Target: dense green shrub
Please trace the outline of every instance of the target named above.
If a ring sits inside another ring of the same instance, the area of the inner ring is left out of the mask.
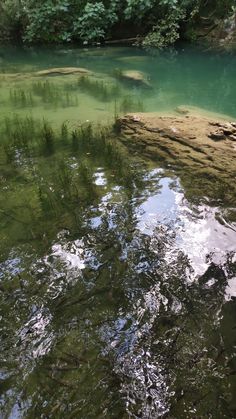
[[[118,17],[115,11],[116,2],[111,2],[110,8],[106,8],[103,3],[100,1],[95,3],[89,2],[85,5],[81,15],[74,24],[74,36],[78,36],[82,40],[85,42],[98,41],[105,38],[106,32],[118,19]]]
[[[71,29],[73,22],[75,12],[77,12],[75,4],[69,0],[44,0],[36,3],[34,0],[24,0],[24,9],[26,17],[26,25],[23,40],[27,42],[35,42],[39,41],[50,42],[57,40],[57,42],[64,42],[72,40],[72,34]]]
[[[23,18],[23,6],[20,0],[0,0],[0,38],[6,39],[15,38],[22,32]]]
[[[62,42],[79,41],[85,43],[93,43],[100,42],[111,34],[115,25],[129,28],[133,27],[143,35],[147,35],[143,42],[144,46],[154,46],[163,47],[174,42],[179,38],[181,29],[186,23],[194,24],[202,18],[212,19],[225,17],[232,12],[232,8],[235,4],[235,0],[99,0],[43,0],[39,1],[31,0],[0,0],[0,38],[21,38],[25,43],[46,42]]]
[[[158,20],[158,24],[154,25],[152,29],[145,38],[143,42],[143,46],[153,47],[157,47],[162,48],[169,45],[173,44],[180,36],[180,25],[186,17],[187,11],[184,7],[170,7],[168,11],[165,16]]]

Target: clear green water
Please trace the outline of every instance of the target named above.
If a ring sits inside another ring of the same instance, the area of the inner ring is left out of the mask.
[[[184,47],[178,51],[151,54],[132,48],[25,50],[14,48],[0,49],[0,333],[0,416],[4,418],[206,418],[236,418],[236,360],[235,356],[236,334],[236,222],[224,222],[226,210],[236,210],[220,198],[213,201],[207,196],[193,196],[173,168],[167,169],[130,154],[113,140],[104,128],[95,128],[91,131],[90,122],[104,124],[113,122],[114,114],[141,110],[173,113],[178,105],[198,106],[209,112],[219,112],[236,119],[236,56],[220,55]],[[78,85],[78,76],[35,78],[28,73],[48,68],[78,66],[87,68],[95,74],[90,78],[96,85]],[[115,69],[144,71],[148,76],[153,89],[146,89],[133,83],[125,84],[113,77]],[[16,77],[9,77],[9,73],[21,73]]]

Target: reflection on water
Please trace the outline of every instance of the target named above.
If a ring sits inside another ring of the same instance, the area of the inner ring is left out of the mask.
[[[216,263],[222,263],[221,256],[228,252],[235,252],[235,226],[227,224],[220,224],[217,220],[218,208],[210,207],[204,204],[198,205],[189,204],[184,195],[178,182],[173,183],[170,179],[163,177],[159,183],[160,189],[158,194],[150,196],[141,206],[141,211],[138,209],[139,219],[138,227],[143,233],[152,235],[157,225],[161,223],[171,225],[176,235],[175,239],[178,247],[187,254],[196,275],[202,275],[207,268],[208,264],[207,256],[211,252],[211,258]]]
[[[101,127],[96,131],[87,123],[81,126],[73,121],[80,108],[79,93],[72,92],[78,96],[78,105],[61,108],[60,95],[52,94],[55,105],[43,107],[41,102],[32,111],[34,118],[25,117],[25,107],[16,117],[8,114],[1,124],[0,167],[0,339],[1,343],[0,366],[0,409],[2,417],[93,418],[159,418],[191,418],[195,417],[230,418],[236,416],[235,392],[236,346],[235,312],[236,280],[236,224],[224,219],[225,208],[214,204],[205,196],[190,201],[177,175],[172,171],[151,165],[128,153],[109,138],[109,132]],[[204,85],[206,76],[197,60],[201,52],[161,55],[157,58],[132,49],[100,49],[84,51],[57,51],[49,58],[45,51],[17,53],[10,58],[6,51],[5,64],[12,72],[24,69],[30,71],[49,66],[80,65],[101,73],[110,66],[128,68],[133,53],[132,67],[148,71],[154,84],[154,67],[159,62],[159,88],[178,96],[178,101],[169,99],[173,106],[180,100],[176,81],[170,76],[175,71],[177,81],[184,66],[188,78],[182,82],[183,96],[199,100],[198,84]],[[227,76],[223,81],[230,86],[220,102],[214,102],[218,110],[234,114],[234,105],[231,96],[231,67],[235,58],[203,55],[209,68],[214,64],[216,69],[207,92],[209,102],[215,75],[223,65]],[[87,111],[95,121],[102,111],[91,112],[89,106],[97,100],[90,92],[82,93],[85,99],[81,120],[86,120]],[[131,89],[133,95],[146,95],[147,106],[154,106],[161,96],[141,92],[138,86],[121,86],[120,89]],[[40,118],[45,114],[56,123],[56,130]],[[106,98],[103,104],[111,118],[113,110]],[[45,86],[37,86],[38,97],[45,97]],[[96,95],[104,94],[104,85],[96,84]],[[16,93],[11,101],[28,100],[30,96],[19,98]],[[190,72],[190,60],[195,60]],[[50,83],[57,84],[55,77]],[[67,83],[59,78],[58,83]],[[168,75],[165,79],[163,67]],[[62,123],[69,116],[67,123]]]

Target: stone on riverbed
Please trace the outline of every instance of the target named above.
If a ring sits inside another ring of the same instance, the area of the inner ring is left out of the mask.
[[[92,73],[88,70],[84,68],[76,67],[64,67],[62,68],[54,68],[38,71],[33,74],[36,76],[55,76],[66,75],[77,74],[88,75]]]
[[[138,84],[142,85],[147,88],[150,88],[151,86],[146,75],[143,73],[139,71],[133,70],[128,70],[126,71],[117,71],[117,74],[118,78]]]
[[[17,81],[19,80],[29,79],[33,77],[59,76],[74,75],[88,76],[93,74],[92,72],[84,68],[76,67],[65,67],[61,68],[53,68],[34,72],[16,73],[0,73],[0,80],[7,81],[9,78],[9,80],[13,80],[13,79]]]
[[[175,108],[175,112],[182,115],[186,115],[190,113],[189,109],[187,107],[181,106],[179,106]]]

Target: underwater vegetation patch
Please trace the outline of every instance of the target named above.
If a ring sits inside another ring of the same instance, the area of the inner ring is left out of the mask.
[[[52,151],[52,147],[54,140],[54,133],[52,128],[48,122],[44,120],[43,121],[35,119],[31,116],[22,117],[16,114],[11,117],[5,117],[1,123],[0,132],[2,140],[2,145],[6,155],[8,163],[19,159],[19,155],[26,156],[38,154],[42,147]]]
[[[120,112],[124,113],[131,112],[143,112],[144,110],[144,105],[142,101],[133,97],[127,96],[125,96],[119,103],[119,108]]]
[[[19,152],[23,152],[28,155],[28,149],[30,145],[33,146],[33,140],[36,134],[36,121],[30,116],[22,118],[15,114],[11,117],[4,118],[0,131],[2,140],[2,145],[5,152],[7,158],[7,162],[13,161],[17,156]]]
[[[68,126],[67,122],[63,122],[59,128],[54,128],[46,119],[40,120],[29,116],[23,117],[15,114],[11,117],[4,118],[1,122],[0,131],[2,142],[0,149],[1,158],[7,163],[19,165],[19,159],[22,158],[46,156],[51,156],[62,150],[66,150],[74,155],[78,158],[83,155],[100,157],[106,160],[109,167],[112,167],[125,183],[129,182],[132,183],[132,177],[130,173],[130,164],[121,145],[115,141],[114,133],[116,122],[111,126],[106,127],[89,123],[84,123],[73,129]]]
[[[50,81],[46,80],[47,81],[41,81],[33,82],[31,87],[32,93],[40,98],[42,103],[48,106],[59,107],[67,107],[78,106],[78,99],[77,95],[68,91],[64,91],[63,87],[60,88],[59,86],[55,84]]]
[[[121,92],[121,87],[117,84],[113,84],[107,83],[103,81],[97,80],[93,80],[87,76],[83,76],[78,79],[77,85],[80,90],[81,91],[86,93],[103,102],[106,102],[111,101],[120,96]]]
[[[135,166],[123,148],[116,140],[111,126],[105,127],[85,123],[73,129],[65,122],[58,128],[54,128],[47,120],[35,119],[30,116],[24,117],[15,115],[0,121],[0,135],[2,139],[0,146],[0,158],[5,180],[12,183],[10,188],[1,189],[0,202],[1,211],[0,218],[8,233],[17,240],[18,233],[21,240],[41,240],[42,235],[48,239],[54,236],[58,229],[58,225],[70,229],[76,222],[79,226],[83,221],[84,208],[96,202],[104,193],[103,187],[95,183],[97,167],[102,167],[110,185],[114,183],[126,188],[126,194],[131,193],[136,189],[141,175],[135,171]],[[9,233],[8,222],[12,223],[12,231]],[[6,242],[4,246],[7,247],[8,235],[4,233]]]
[[[21,108],[30,107],[34,106],[34,102],[32,92],[21,88],[14,88],[16,89],[11,89],[9,95],[9,99],[11,106]]]

